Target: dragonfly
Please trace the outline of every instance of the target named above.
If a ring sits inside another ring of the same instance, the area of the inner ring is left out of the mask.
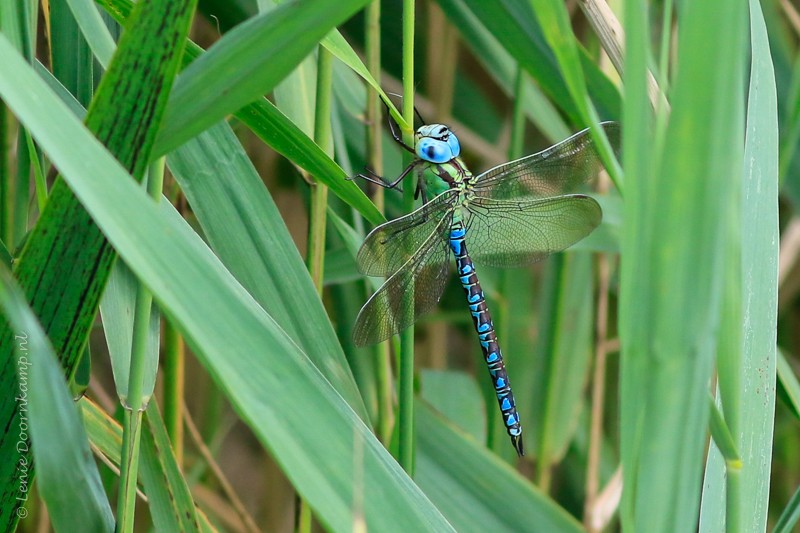
[[[417,319],[437,304],[447,283],[452,255],[498,402],[505,428],[518,455],[524,455],[521,424],[500,346],[474,263],[498,267],[520,267],[534,263],[571,246],[591,233],[601,223],[602,211],[596,200],[587,195],[572,192],[596,176],[602,166],[596,147],[586,129],[543,151],[495,167],[475,177],[460,158],[461,145],[453,130],[442,124],[426,124],[416,130],[412,146],[406,145],[391,117],[388,122],[395,141],[404,149],[414,154],[415,158],[395,180],[388,181],[370,171],[356,176],[386,188],[395,188],[413,172],[418,176],[415,198],[422,194],[423,205],[411,213],[378,226],[368,234],[357,255],[357,266],[364,275],[387,278],[363,306],[354,324],[353,341],[359,347],[383,341],[411,326]],[[612,122],[600,123],[613,147],[619,145],[619,124]]]

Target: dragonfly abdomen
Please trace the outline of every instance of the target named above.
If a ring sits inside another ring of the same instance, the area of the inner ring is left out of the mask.
[[[505,426],[515,448],[520,456],[524,455],[521,426],[509,380],[489,310],[472,261],[466,248],[465,237],[466,231],[462,221],[453,222],[450,233],[450,246],[455,256],[458,275],[467,298],[474,325],[479,337],[482,351],[495,390]]]

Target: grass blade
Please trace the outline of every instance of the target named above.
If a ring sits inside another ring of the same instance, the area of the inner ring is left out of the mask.
[[[74,119],[55,96],[51,94],[13,50],[6,40],[0,35],[0,54],[7,58],[8,70],[0,74],[0,94],[32,131],[124,259],[176,323],[204,365],[245,420],[327,527],[338,530],[351,529],[354,520],[362,516],[370,528],[381,530],[397,528],[451,530],[448,523],[390,457],[367,428],[293,342],[230,275],[192,230],[164,201],[157,206],[126,176],[124,170]],[[357,492],[364,507],[353,510],[351,504]],[[357,453],[359,476],[355,476],[353,453]],[[37,110],[42,106],[50,111],[45,118]],[[53,117],[58,116],[60,128],[52,128]],[[236,357],[231,357],[232,346],[237,347]]]
[[[15,269],[15,274],[46,331],[67,375],[71,374],[83,351],[109,271],[116,256],[103,235],[63,180],[57,180],[52,189],[46,208],[29,236]],[[140,179],[145,170],[171,85],[178,68],[182,48],[193,12],[194,0],[156,0],[147,4],[139,4],[132,17],[137,22],[121,39],[113,61],[98,89],[86,119],[86,127],[97,135],[134,176]],[[9,424],[19,416],[15,402],[0,398],[0,419]],[[14,80],[16,92],[36,91],[43,82],[28,68],[27,86],[20,80]],[[33,111],[37,118],[51,121],[51,131],[62,127],[47,107],[41,106]],[[3,81],[9,82],[16,53],[9,48],[4,57]],[[6,498],[0,510],[0,523],[10,522],[14,500]],[[11,353],[5,325],[0,323],[0,354]],[[15,443],[5,434],[0,442],[0,455],[10,453]],[[1,463],[0,479],[13,479],[13,464]],[[14,376],[4,372],[0,378],[0,386],[10,386]],[[66,114],[62,118],[74,121],[74,115]]]
[[[19,371],[19,385],[14,387],[13,396],[23,412],[17,425],[10,427],[8,433],[16,439],[16,452],[5,456],[16,469],[16,502],[27,500],[33,469],[25,453],[28,449],[28,430],[39,475],[39,491],[45,502],[54,527],[62,531],[113,531],[114,519],[95,464],[92,460],[87,438],[79,415],[64,380],[62,370],[44,332],[26,302],[24,296],[5,267],[0,265],[0,307],[14,329],[14,343],[17,350],[16,364],[10,367]],[[17,518],[25,518],[28,512],[23,508],[18,508],[13,521],[6,524],[11,530]]]
[[[279,81],[297,65],[329,31],[366,4],[368,0],[309,0],[302,2],[290,2],[249,20],[230,31],[205,54],[185,69],[171,96],[171,104],[159,139],[160,153],[166,153],[220,120],[271,91]]]
[[[722,284],[718,274],[724,259],[738,188],[743,140],[741,113],[745,11],[722,0],[686,4],[682,10],[679,39],[681,46],[672,98],[672,110],[663,145],[656,140],[641,117],[646,111],[646,62],[642,56],[626,65],[626,81],[635,78],[636,100],[627,107],[635,121],[623,128],[626,175],[631,186],[626,185],[625,223],[623,227],[620,326],[622,345],[622,453],[625,490],[622,505],[622,527],[637,531],[684,531],[696,528],[708,421],[707,389],[714,362],[720,316]],[[641,24],[644,4],[634,2],[625,20]],[[648,142],[656,148],[649,165],[636,150]],[[707,28],[715,27],[716,43],[713,48],[704,47]],[[640,32],[626,46],[627,51],[645,45]]]

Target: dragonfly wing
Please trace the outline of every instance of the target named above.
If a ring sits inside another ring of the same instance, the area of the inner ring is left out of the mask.
[[[593,198],[577,194],[535,200],[515,201],[475,198],[467,208],[467,228],[466,237],[468,250],[475,261],[492,266],[507,267],[524,266],[543,259],[551,254],[565,249],[588,235],[601,222],[602,214],[600,206]]]
[[[360,272],[370,276],[390,276],[403,266],[438,228],[440,222],[451,206],[457,194],[455,190],[449,190],[435,198],[420,208],[409,214],[378,226],[367,236],[357,255],[357,262]]]
[[[417,318],[437,304],[443,292],[447,280],[450,254],[448,239],[453,214],[452,210],[443,216],[429,232],[426,238],[411,257],[395,271],[361,309],[355,323],[353,334],[354,343],[358,346],[365,346],[385,340],[411,326]]]
[[[579,186],[593,179],[602,167],[594,142],[586,129],[543,151],[493,168],[477,177],[473,190],[477,196],[502,200],[551,197],[576,190]],[[601,123],[612,146],[617,152],[620,141],[620,131],[619,124],[612,122]]]

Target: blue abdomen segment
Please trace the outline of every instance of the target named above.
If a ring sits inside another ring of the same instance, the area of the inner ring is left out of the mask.
[[[482,351],[497,397],[504,423],[513,445],[520,456],[524,455],[521,426],[509,380],[490,314],[472,261],[467,252],[465,241],[466,230],[461,221],[453,223],[450,233],[450,246],[455,256],[458,275],[467,298],[474,325],[478,335]]]

